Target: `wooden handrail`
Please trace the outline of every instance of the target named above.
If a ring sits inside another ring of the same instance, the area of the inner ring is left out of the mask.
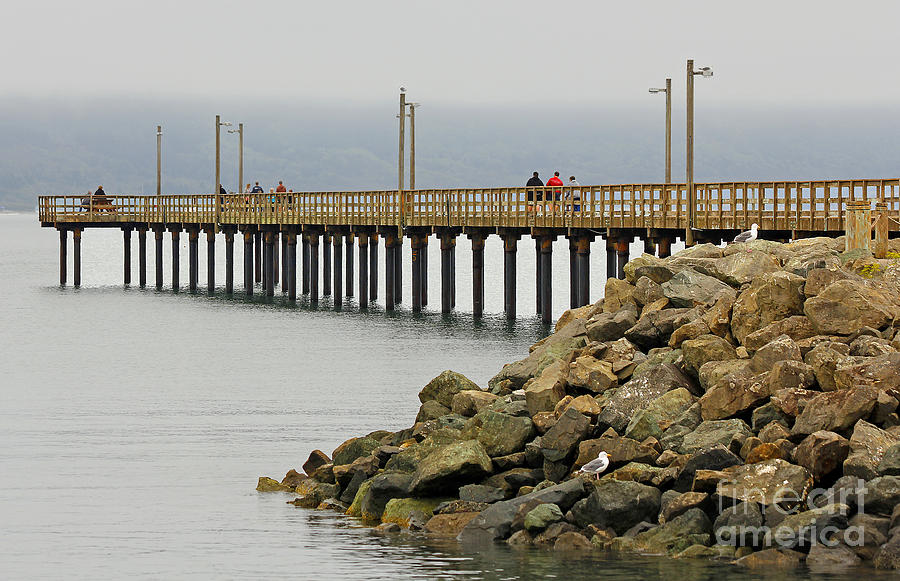
[[[576,186],[427,189],[399,191],[303,192],[216,195],[210,194],[147,196],[107,195],[103,204],[85,196],[38,196],[39,220],[44,224],[110,222],[159,224],[258,225],[319,225],[532,228],[580,228],[683,229],[688,225],[687,188],[685,183]],[[696,183],[695,229],[747,229],[754,221],[764,230],[838,231],[843,229],[847,202],[862,200],[885,203],[893,225],[900,216],[900,178],[880,179],[775,181]]]

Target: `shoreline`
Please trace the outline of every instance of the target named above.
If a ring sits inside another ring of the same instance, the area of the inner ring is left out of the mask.
[[[313,450],[301,470],[291,469],[281,481],[261,476],[256,489],[261,492],[294,492],[296,507],[334,510],[357,517],[383,534],[408,528],[474,545],[502,541],[515,548],[550,547],[562,551],[594,551],[722,560],[746,567],[855,566],[900,570],[900,243],[892,239],[889,259],[876,260],[866,251],[843,252],[843,239],[814,238],[783,244],[760,240],[721,248],[705,243],[662,260],[646,254],[626,264],[626,280],[608,279],[602,301],[562,314],[553,333],[532,346],[527,358],[505,365],[484,389],[452,370],[443,372],[419,392],[421,407],[412,427],[395,432],[379,431],[345,441],[330,454]],[[604,451],[611,463],[601,475],[578,471]]]

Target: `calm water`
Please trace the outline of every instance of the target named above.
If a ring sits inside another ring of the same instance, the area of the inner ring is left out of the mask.
[[[339,314],[325,301],[319,310],[286,306],[281,299],[249,301],[121,287],[121,236],[118,231],[87,231],[83,244],[83,289],[57,287],[57,234],[39,227],[33,215],[2,215],[0,223],[0,375],[0,578],[240,578],[397,579],[406,578],[509,579],[595,577],[600,570],[607,579],[666,578],[709,579],[739,574],[727,566],[654,560],[604,561],[600,556],[567,562],[549,553],[515,553],[498,546],[465,553],[453,542],[434,542],[411,534],[379,539],[344,516],[293,508],[285,495],[254,492],[259,474],[280,478],[288,468],[299,467],[312,448],[330,451],[345,438],[381,428],[398,429],[410,426],[417,409],[416,392],[433,376],[451,367],[483,385],[506,362],[522,357],[545,330],[531,317],[509,324],[494,316],[477,323],[463,314],[446,320],[439,315],[359,313],[351,303]],[[486,254],[487,311],[502,310],[501,246],[493,239]],[[520,254],[520,312],[530,312],[533,302],[533,247],[529,242]],[[470,255],[461,241],[458,256],[458,303],[463,312],[470,308]],[[555,313],[561,312],[567,301],[567,246],[557,242]],[[438,255],[436,244],[431,245],[431,306],[439,305]],[[594,244],[594,296],[599,296],[604,268],[601,245]],[[182,240],[182,285],[187,281],[187,244]],[[404,303],[409,304],[408,259]]]

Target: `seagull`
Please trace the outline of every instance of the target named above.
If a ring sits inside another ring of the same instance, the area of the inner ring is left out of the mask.
[[[609,465],[609,460],[607,452],[601,451],[596,459],[588,463],[581,467],[580,472],[590,474],[594,474],[599,481],[600,474],[604,472]]]
[[[751,226],[751,230],[742,232],[735,237],[733,241],[735,243],[744,243],[751,242],[757,239],[758,235],[758,224],[754,223]],[[748,247],[747,252],[749,252],[752,250]]]

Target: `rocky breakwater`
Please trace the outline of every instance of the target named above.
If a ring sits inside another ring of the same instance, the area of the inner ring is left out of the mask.
[[[552,334],[533,346],[526,358],[505,366],[484,389],[456,372],[444,371],[419,392],[421,407],[412,427],[399,431],[380,431],[347,440],[329,455],[314,450],[299,471],[291,470],[281,482],[261,477],[258,491],[292,491],[297,507],[339,510],[373,525],[379,533],[408,529],[456,537],[463,543],[505,542],[514,547],[539,547],[573,551],[612,551],[728,560],[743,566],[796,566],[802,562],[829,570],[866,563],[885,569],[900,569],[900,267],[895,260],[877,261],[865,252],[841,253],[842,240],[812,239],[785,245],[761,240],[724,248],[701,244],[663,260],[645,254],[626,265],[627,280],[608,280],[604,301],[564,313]],[[599,478],[577,472],[604,450],[611,464]]]

